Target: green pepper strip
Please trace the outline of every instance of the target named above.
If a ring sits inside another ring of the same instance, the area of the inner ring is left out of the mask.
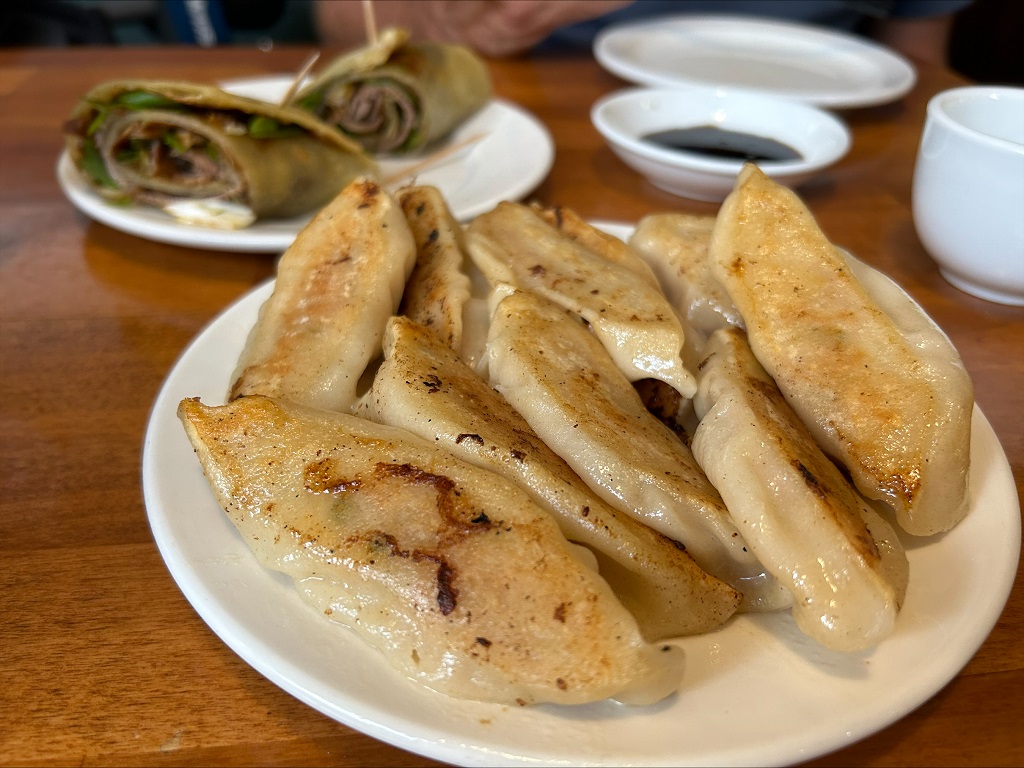
[[[97,185],[118,190],[118,186],[109,173],[97,147],[92,140],[88,139],[81,144],[82,155],[81,160],[81,167],[94,181]]]
[[[286,138],[301,135],[305,132],[303,128],[290,124],[282,124],[276,119],[261,115],[256,115],[251,117],[248,123],[248,135],[256,139],[263,139]]]
[[[165,96],[142,90],[122,92],[114,99],[112,103],[132,109],[184,109],[188,107]]]
[[[173,130],[166,130],[161,137],[164,144],[173,151],[183,155],[187,150],[186,146],[178,134]]]

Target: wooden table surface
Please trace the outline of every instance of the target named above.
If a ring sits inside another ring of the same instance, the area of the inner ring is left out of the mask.
[[[215,252],[150,242],[91,221],[68,204],[53,173],[62,145],[60,126],[78,97],[96,82],[122,76],[207,80],[295,71],[312,51],[297,48],[255,49],[8,49],[0,51],[0,643],[0,765],[271,765],[418,766],[439,764],[376,741],[326,718],[279,689],[236,656],[202,621],[173,582],[152,539],[143,502],[140,462],[147,417],[163,380],[181,351],[212,317],[273,273],[272,256]],[[987,303],[959,292],[944,281],[918,242],[910,217],[912,167],[929,96],[963,81],[948,71],[922,66],[916,88],[897,103],[845,113],[855,137],[850,155],[800,191],[831,238],[896,279],[950,335],[974,380],[976,398],[1006,450],[1020,496],[1024,467],[1024,310]],[[962,672],[919,709],[869,738],[812,761],[812,765],[1024,765],[1024,594],[1019,571],[1008,605],[988,639]],[[492,64],[497,94],[532,111],[550,129],[557,147],[554,168],[532,196],[544,203],[567,205],[587,217],[631,222],[654,211],[713,212],[717,206],[687,201],[656,190],[619,162],[589,123],[589,108],[596,98],[624,85],[587,57],[530,59]]]

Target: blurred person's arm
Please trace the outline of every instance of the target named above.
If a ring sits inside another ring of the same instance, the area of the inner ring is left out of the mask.
[[[409,30],[413,38],[466,44],[485,56],[499,57],[515,55],[529,50],[555,30],[564,26],[596,17],[630,4],[631,0],[374,0],[373,9],[377,29],[398,25]],[[322,43],[348,49],[366,43],[363,3],[358,0],[321,0],[316,4],[315,22]]]

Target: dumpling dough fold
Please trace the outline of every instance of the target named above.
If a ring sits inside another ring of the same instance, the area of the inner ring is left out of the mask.
[[[696,389],[695,378],[681,358],[685,339],[684,329],[649,268],[619,240],[596,230],[563,210],[560,219],[548,220],[536,210],[518,203],[501,202],[495,209],[474,219],[467,228],[467,245],[471,257],[493,285],[505,284],[533,292],[582,316],[625,376],[631,381],[652,378],[667,383],[688,399]]]
[[[650,214],[640,220],[629,240],[629,245],[654,272],[664,293],[681,317],[706,337],[720,327],[743,327],[743,321],[725,290],[712,275],[708,255],[708,250],[716,216],[678,213]]]

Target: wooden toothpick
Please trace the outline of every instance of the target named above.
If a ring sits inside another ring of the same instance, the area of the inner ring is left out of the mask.
[[[382,183],[386,186],[390,186],[400,181],[414,176],[420,172],[438,163],[445,158],[464,148],[476,143],[487,136],[486,131],[470,136],[456,143],[443,147],[429,155],[419,162],[409,167],[384,178]]]
[[[307,60],[294,79],[286,93],[280,102],[280,106],[285,106],[292,98],[320,56],[320,52],[316,50]]]
[[[377,26],[375,17],[375,13],[372,0],[362,0],[365,29],[367,41],[371,45],[376,43],[378,38]]]

